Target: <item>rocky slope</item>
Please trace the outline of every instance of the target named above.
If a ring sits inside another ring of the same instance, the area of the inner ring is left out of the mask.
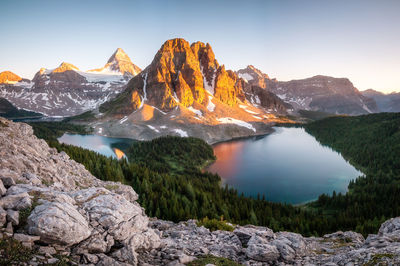
[[[400,93],[393,92],[388,94],[384,94],[384,93],[370,89],[368,90],[360,92],[366,97],[374,99],[377,104],[379,111],[384,112],[400,112]]]
[[[75,66],[69,63],[64,62],[58,67],[54,69],[47,69],[43,68],[38,71],[32,80],[20,79],[12,79],[15,81],[0,84],[0,97],[5,98],[19,108],[42,113],[49,116],[69,116],[79,114],[85,111],[93,109],[108,100],[113,98],[119,93],[124,90],[128,81],[140,71],[138,67],[132,63],[128,56],[124,53],[122,49],[117,49],[103,68],[90,71],[81,71]]]
[[[13,105],[7,100],[3,98],[0,98],[0,116],[10,119],[27,118],[38,118],[42,117],[42,115],[38,113],[22,110],[17,108]]]
[[[197,226],[195,220],[177,223],[148,218],[136,201],[138,197],[132,188],[118,183],[101,181],[92,176],[83,166],[73,161],[63,152],[59,153],[44,142],[33,136],[31,127],[22,123],[16,123],[0,118],[0,195],[0,231],[3,241],[11,237],[35,252],[28,264],[58,263],[59,255],[68,256],[71,264],[110,265],[181,265],[207,254],[227,258],[245,265],[375,265],[379,263],[386,265],[398,265],[400,261],[400,218],[391,219],[382,224],[378,234],[369,236],[365,240],[361,234],[353,232],[338,232],[320,237],[304,237],[298,234],[289,232],[274,232],[266,227],[246,226],[235,226],[234,232],[222,231],[211,232],[206,228]],[[0,258],[4,255],[0,249]]]
[[[374,100],[363,95],[359,92],[347,78],[336,78],[320,75],[305,79],[286,81],[288,82],[278,81],[270,78],[259,70],[252,66],[248,66],[247,68],[237,71],[238,75],[246,80],[248,84],[258,86],[276,94],[280,98],[287,103],[291,104],[296,109],[302,109],[307,110],[320,111],[337,114],[349,114],[353,115],[377,112],[378,109]]]
[[[216,138],[214,131],[222,130],[232,132],[220,137],[230,138],[265,132],[267,124],[280,121],[276,114],[286,114],[288,106],[272,93],[265,92],[254,86],[248,86],[237,74],[221,65],[217,61],[210,45],[199,42],[190,44],[183,39],[173,39],[165,42],[156,54],[151,64],[129,82],[126,90],[114,99],[103,104],[99,109],[98,120],[93,125],[100,133],[115,136],[125,136],[143,139],[169,134],[178,134],[203,137],[211,143]]]

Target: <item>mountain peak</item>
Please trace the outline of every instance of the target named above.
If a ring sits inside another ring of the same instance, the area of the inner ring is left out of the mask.
[[[14,73],[10,71],[5,71],[0,73],[0,84],[2,83],[9,84],[13,84],[17,82],[22,80],[23,79]]]
[[[102,70],[107,70],[117,72],[124,74],[130,73],[131,75],[136,76],[141,70],[138,66],[134,65],[129,57],[122,48],[117,48],[117,49],[112,55],[107,62],[107,63]]]
[[[131,62],[130,58],[129,57],[122,48],[117,48],[117,49],[112,55],[107,62],[108,63],[114,63],[116,61],[124,61]]]
[[[78,68],[72,64],[66,62],[62,62],[59,67],[53,70],[52,72],[55,73],[61,73],[67,71],[79,71],[79,68]]]

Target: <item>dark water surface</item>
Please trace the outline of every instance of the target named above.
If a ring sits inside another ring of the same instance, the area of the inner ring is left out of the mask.
[[[221,175],[223,184],[227,184],[248,196],[257,197],[258,192],[262,197],[263,193],[268,201],[283,202],[295,204],[302,203],[315,199],[323,193],[342,192],[347,191],[347,186],[350,180],[363,174],[351,165],[338,153],[327,147],[323,146],[312,136],[307,133],[301,128],[284,128],[278,127],[274,133],[261,138],[255,138],[221,143],[214,146],[214,152],[217,157],[217,161],[206,170]]]

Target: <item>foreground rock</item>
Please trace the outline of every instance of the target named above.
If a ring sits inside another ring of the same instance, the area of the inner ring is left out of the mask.
[[[207,228],[197,226],[195,220],[177,223],[148,218],[137,202],[138,196],[130,187],[115,182],[104,182],[95,178],[81,165],[73,161],[64,153],[59,153],[32,135],[32,130],[28,125],[10,122],[0,117],[0,179],[4,184],[0,201],[0,234],[1,238],[20,242],[23,246],[36,252],[29,264],[34,265],[60,263],[61,258],[68,256],[69,263],[74,264],[107,265],[183,265],[206,255],[210,255],[227,258],[245,265],[377,265],[400,265],[400,217],[385,221],[376,235],[369,235],[366,239],[356,232],[336,232],[319,238],[313,237],[307,238],[295,233],[287,232],[274,232],[268,228],[249,225],[234,227],[233,232],[223,231],[210,232]],[[0,249],[0,259],[3,253]]]
[[[31,248],[47,255],[46,260],[41,260],[42,256],[34,257],[33,263],[57,263],[58,259],[51,256],[58,254],[70,256],[74,262],[83,264],[96,263],[100,265],[117,265],[121,263],[137,264],[137,250],[158,248],[160,241],[159,236],[156,231],[148,226],[148,219],[143,210],[136,201],[138,197],[132,188],[118,183],[101,181],[94,177],[81,165],[72,160],[63,152],[59,153],[44,142],[35,137],[30,126],[20,123],[13,123],[0,117],[0,180],[2,180],[0,204],[0,224],[3,237],[12,237],[26,247]],[[21,212],[25,217],[21,220]]]

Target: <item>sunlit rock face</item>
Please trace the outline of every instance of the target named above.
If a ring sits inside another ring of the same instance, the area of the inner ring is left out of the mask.
[[[115,148],[113,149],[118,159],[120,159],[124,157],[125,156],[124,152],[117,148]]]
[[[157,52],[152,62],[139,74],[130,80],[126,90],[113,99],[101,105],[96,116],[91,125],[96,129],[109,136],[120,136],[145,140],[165,135],[193,136],[201,138],[210,143],[234,137],[239,137],[268,132],[272,123],[287,121],[289,119],[282,118],[281,114],[287,114],[287,109],[291,106],[284,103],[277,97],[271,93],[254,89],[234,72],[219,64],[210,45],[200,42],[190,43],[183,39],[178,38],[166,41]]]
[[[22,80],[22,78],[10,71],[4,71],[0,73],[0,84],[13,84],[17,82]]]
[[[127,99],[119,99],[120,106],[113,108],[115,113],[127,114],[137,109],[141,106],[141,102],[154,106],[164,111],[169,111],[179,105],[186,107],[191,106],[196,103],[206,107],[210,100],[206,95],[210,95],[216,98],[221,102],[230,106],[236,105],[238,99],[245,100],[243,89],[243,81],[233,71],[225,70],[224,65],[220,66],[217,61],[210,45],[200,42],[196,42],[190,45],[186,40],[178,38],[166,41],[159,50],[155,56],[151,64],[139,75],[131,80],[128,86],[129,91],[129,95],[122,95]],[[140,98],[136,96],[139,91]]]

